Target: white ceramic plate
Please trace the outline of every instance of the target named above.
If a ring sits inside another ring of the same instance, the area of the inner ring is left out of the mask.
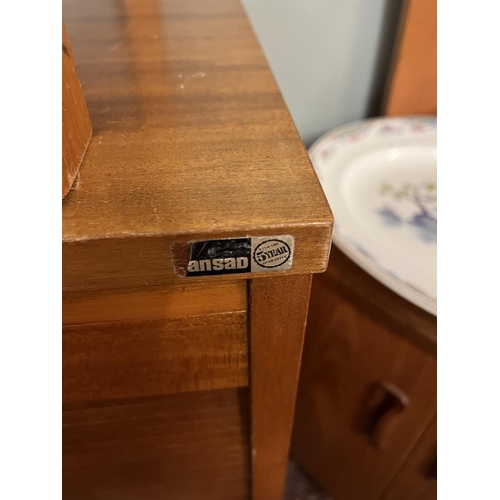
[[[430,313],[437,315],[436,275],[437,245],[437,195],[436,118],[410,117],[406,118],[382,118],[357,122],[331,131],[315,142],[308,152],[335,216],[333,243],[362,268],[396,293]]]

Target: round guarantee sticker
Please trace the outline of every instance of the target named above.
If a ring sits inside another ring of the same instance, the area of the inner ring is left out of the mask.
[[[253,255],[254,261],[260,266],[264,268],[275,268],[283,265],[289,260],[291,253],[290,246],[285,242],[278,239],[270,239],[259,244],[255,249]]]

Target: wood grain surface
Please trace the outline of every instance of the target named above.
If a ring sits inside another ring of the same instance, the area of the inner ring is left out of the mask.
[[[387,86],[385,101],[385,114],[389,116],[408,115],[437,115],[437,0],[405,0],[406,4],[403,10],[399,32],[399,40],[394,54],[391,73]]]
[[[252,500],[280,500],[282,497],[289,450],[298,379],[311,282],[311,275],[304,275],[252,281],[250,289],[251,293],[251,390],[252,454]]]
[[[172,243],[231,236],[291,234],[295,237],[295,254],[291,273],[319,272],[325,269],[329,253],[332,216],[328,204],[300,139],[246,16],[237,0],[129,0],[117,3],[111,0],[63,0],[63,11],[94,128],[94,138],[87,153],[79,184],[63,202],[63,260],[64,290],[108,288],[123,286],[157,285],[182,280],[174,273]]]
[[[250,467],[248,389],[225,389],[227,390],[185,393],[116,403],[112,406],[99,406],[87,408],[77,408],[63,412],[63,499],[68,500],[159,500],[249,500]]]
[[[437,500],[437,414],[431,421],[392,481],[381,497],[381,500]]]
[[[248,362],[247,317],[245,312],[183,317],[169,319],[67,326],[63,328],[63,403],[121,399],[182,392],[248,386]]]
[[[67,195],[77,175],[92,135],[92,128],[82,89],[76,72],[70,44],[64,23],[62,27],[62,199]]]
[[[435,356],[437,352],[437,318],[404,299],[369,275],[355,264],[338,249],[333,246],[327,272],[314,278],[315,281],[323,281],[328,284],[329,288],[348,300],[357,304],[363,312],[382,324],[396,335],[401,336]]]
[[[63,12],[95,132],[83,164],[79,182],[63,201],[64,435],[64,481],[65,499],[248,499],[253,484],[253,500],[278,500],[281,496],[286,466],[311,274],[327,268],[333,220],[330,208],[253,32],[238,0],[63,0]],[[265,273],[193,278],[182,277],[191,242],[209,239],[290,234],[296,239],[292,269],[277,277]],[[250,410],[253,424],[253,478],[250,465]],[[252,298],[247,312],[248,293],[243,289],[250,277]],[[252,403],[248,401],[249,365],[251,363]]]
[[[63,325],[73,325],[106,322],[118,322],[140,320],[149,320],[171,318],[185,316],[200,316],[228,312],[246,311],[248,302],[247,293],[247,283],[243,281],[230,281],[219,283],[200,283],[166,286],[168,287],[145,287],[141,289],[129,290],[109,290],[80,293],[63,293],[62,312]]]
[[[404,335],[405,320],[401,322],[402,335],[395,333],[397,329],[382,320],[384,314],[371,315],[372,307],[369,301],[358,299],[357,295],[332,286],[327,276],[317,275],[313,281],[292,442],[292,457],[337,500],[377,500],[388,485],[436,412],[436,357],[413,343],[412,338]]]

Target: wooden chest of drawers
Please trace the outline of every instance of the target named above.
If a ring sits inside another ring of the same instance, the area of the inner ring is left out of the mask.
[[[123,0],[64,0],[64,18],[94,131],[79,177],[63,203],[63,490],[65,499],[278,500],[281,496],[288,452],[299,367],[312,273],[323,272],[328,262],[332,224],[331,212],[297,133],[250,26],[237,0]]]
[[[337,249],[333,249],[327,272],[314,277],[298,393],[292,444],[292,457],[337,500],[430,500],[436,498],[436,415],[437,407],[436,318],[414,306],[365,273]]]

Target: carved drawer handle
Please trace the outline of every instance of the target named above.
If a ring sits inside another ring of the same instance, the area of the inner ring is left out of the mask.
[[[370,399],[370,409],[369,416],[367,420],[366,431],[370,441],[377,449],[383,448],[386,444],[402,412],[409,405],[409,399],[407,395],[393,384],[385,381],[379,381],[372,388]]]

